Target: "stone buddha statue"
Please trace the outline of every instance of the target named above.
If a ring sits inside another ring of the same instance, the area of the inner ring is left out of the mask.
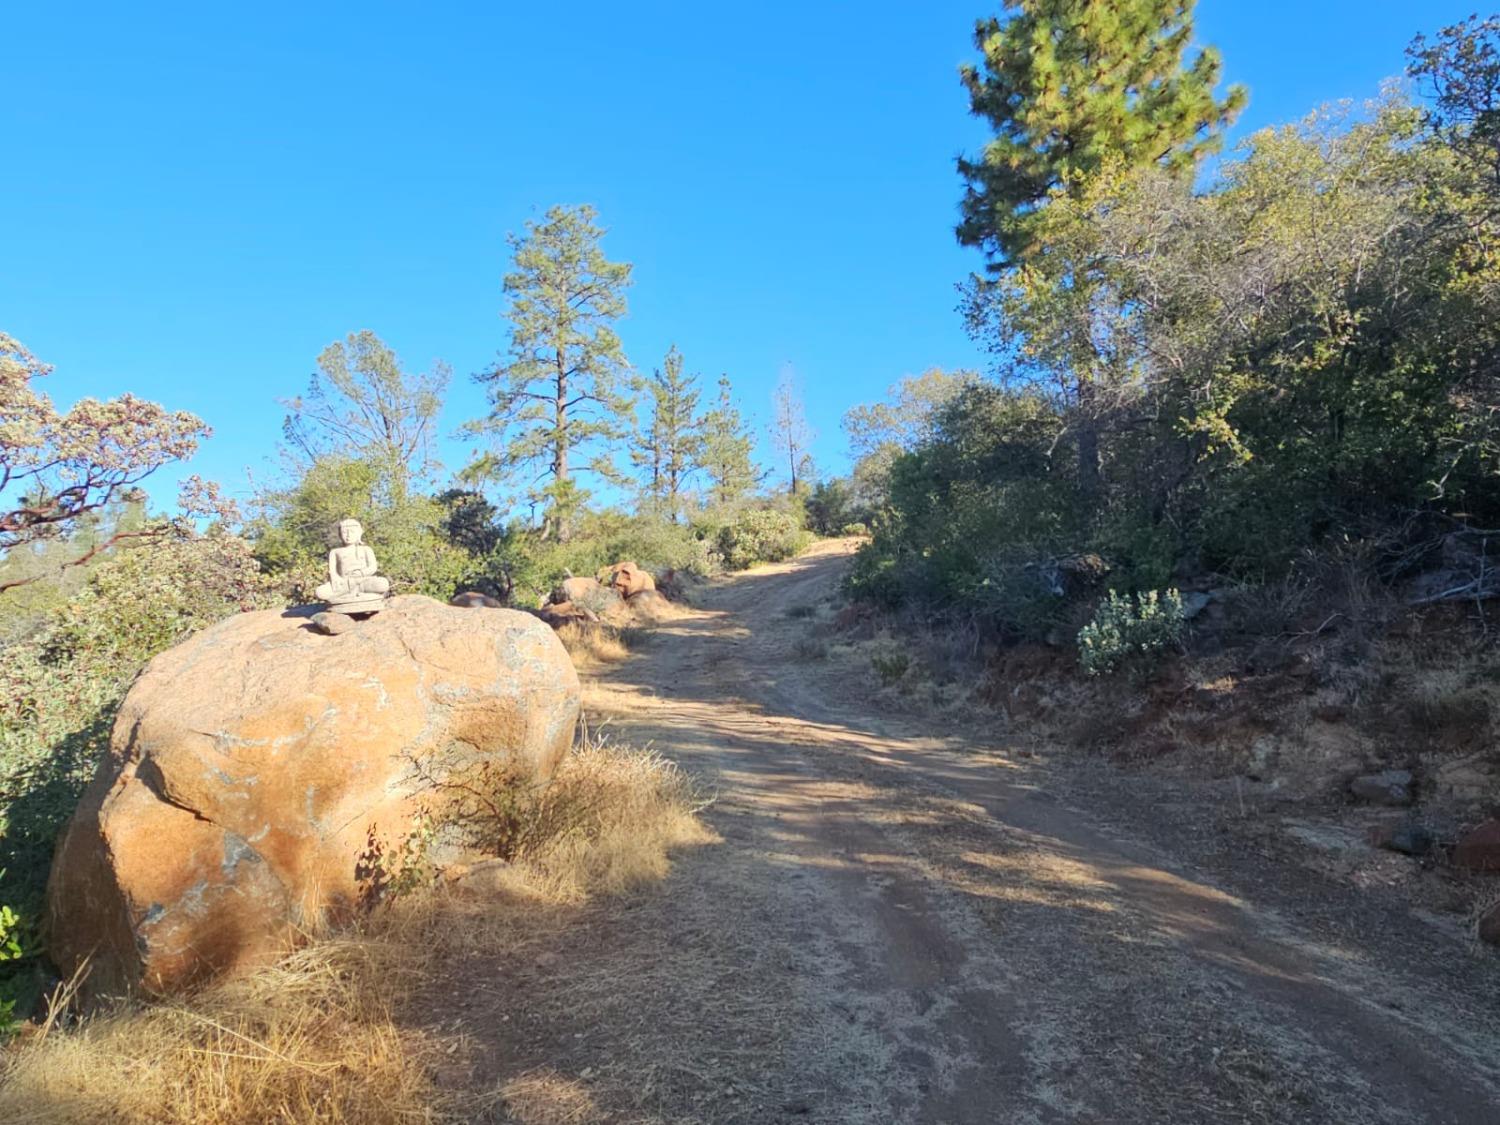
[[[341,545],[332,549],[328,557],[329,581],[315,589],[315,595],[340,613],[371,613],[382,608],[390,587],[389,580],[377,574],[377,563],[372,549],[362,543],[363,528],[357,520],[345,519],[338,524],[338,532]]]

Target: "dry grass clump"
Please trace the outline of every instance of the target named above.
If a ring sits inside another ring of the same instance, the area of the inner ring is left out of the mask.
[[[629,651],[621,636],[620,630],[614,626],[599,622],[581,622],[566,622],[557,629],[557,634],[576,666],[581,669],[597,665],[617,663],[629,656]]]
[[[514,858],[528,870],[530,880],[553,901],[576,901],[596,893],[610,894],[665,877],[672,848],[708,842],[710,833],[697,816],[709,799],[697,782],[671,761],[652,750],[622,748],[601,734],[585,735],[549,785],[537,791],[524,814],[529,823]]]
[[[659,754],[625,747],[596,736],[585,738],[552,781],[523,804],[528,828],[502,883],[479,897],[445,881],[381,904],[354,929],[312,941],[269,968],[160,1005],[129,1005],[85,1018],[69,1029],[55,1018],[0,1057],[0,1119],[12,1125],[108,1122],[197,1123],[396,1123],[474,1120],[516,1092],[475,1088],[468,1069],[469,1043],[459,1032],[440,1027],[431,1003],[465,959],[503,954],[567,924],[568,905],[664,877],[671,849],[712,838],[696,816],[706,800],[692,779]]]
[[[548,1070],[538,1070],[509,1079],[502,1087],[503,1102],[510,1119],[529,1125],[578,1125],[599,1120],[601,1115],[593,1098],[577,1080]]]
[[[181,1123],[218,1122],[285,1122],[382,1123],[460,1119],[476,1107],[473,1098],[440,1089],[434,1081],[436,1067],[461,1045],[420,1029],[401,1027],[395,1015],[424,983],[423,964],[404,949],[375,933],[321,941],[295,952],[274,967],[206,990],[191,999],[154,1006],[130,1006],[86,1020],[68,1032],[51,1025],[6,1055],[0,1065],[0,1118],[14,1125],[133,1121]]]
[[[792,653],[795,660],[802,661],[821,661],[829,658],[829,645],[820,638],[812,636],[804,636],[797,639],[793,644]]]

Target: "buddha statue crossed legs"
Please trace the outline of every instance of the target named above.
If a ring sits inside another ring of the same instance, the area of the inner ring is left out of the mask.
[[[390,589],[389,580],[377,574],[377,563],[372,549],[362,543],[363,528],[357,520],[347,519],[339,523],[338,532],[341,545],[332,549],[328,557],[329,581],[316,589],[315,595],[340,613],[366,613],[380,610]]]

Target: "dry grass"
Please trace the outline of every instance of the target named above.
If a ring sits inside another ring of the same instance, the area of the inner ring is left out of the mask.
[[[512,1118],[527,1125],[573,1125],[598,1120],[600,1115],[594,1100],[577,1080],[546,1070],[539,1070],[515,1077],[504,1083],[501,1091],[507,1113]]]
[[[629,650],[623,640],[619,629],[614,626],[597,622],[567,622],[557,629],[557,635],[570,655],[576,667],[582,669],[621,662],[629,655]]]
[[[97,1014],[65,1029],[54,1019],[0,1057],[0,1119],[12,1125],[112,1122],[194,1123],[362,1123],[467,1121],[526,1091],[476,1088],[469,1075],[470,1042],[458,1031],[445,1029],[431,1003],[462,959],[503,954],[566,922],[567,905],[663,877],[671,849],[711,838],[696,816],[705,798],[676,766],[650,751],[636,751],[596,737],[585,740],[535,801],[550,832],[535,832],[500,884],[481,896],[447,883],[385,903],[354,930],[313,941],[269,969],[211,987],[188,999]]]
[[[553,902],[578,902],[594,894],[613,894],[666,876],[672,848],[707,842],[711,837],[697,815],[709,799],[696,782],[669,760],[651,750],[623,750],[602,734],[585,737],[549,786],[538,791],[523,814],[529,822],[515,857],[531,885]]]
[[[439,1089],[430,1075],[458,1044],[422,1030],[403,1028],[396,1017],[421,984],[424,966],[380,932],[320,941],[292,955],[273,968],[209,990],[186,1002],[124,1009],[88,1020],[66,1033],[52,1027],[10,1052],[0,1073],[0,1116],[13,1124],[116,1121],[189,1122],[385,1122],[458,1119],[474,1107],[472,1100]]]

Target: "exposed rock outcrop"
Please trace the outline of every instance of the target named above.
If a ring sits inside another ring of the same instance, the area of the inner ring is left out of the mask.
[[[586,608],[572,602],[562,602],[546,604],[536,611],[536,616],[555,630],[569,623],[586,622],[598,622],[599,616]]]
[[[630,596],[625,603],[633,619],[645,623],[657,623],[670,614],[671,610],[670,602],[657,590],[647,589]]]
[[[644,592],[656,590],[656,584],[652,575],[641,568],[633,561],[623,561],[613,565],[601,574],[600,581],[605,585],[615,590],[618,594],[627,599]]]
[[[580,701],[577,674],[556,636],[533,616],[504,609],[478,614],[420,597],[399,597],[378,616],[337,637],[318,634],[302,611],[248,613],[223,621],[152,660],[125,699],[114,727],[110,757],[88,790],[57,852],[49,887],[49,950],[65,976],[90,958],[89,988],[96,995],[136,990],[162,994],[250,965],[282,950],[290,934],[348,915],[389,877],[390,853],[409,837],[419,808],[442,814],[442,779],[483,762],[524,777],[549,777],[571,743]]]
[[[449,605],[462,608],[504,608],[504,604],[499,600],[489,595],[475,591],[465,591],[454,595],[449,601]]]
[[[594,577],[567,577],[558,583],[551,596],[551,603],[555,605],[572,604],[584,604],[602,606],[617,599],[618,595]]]

